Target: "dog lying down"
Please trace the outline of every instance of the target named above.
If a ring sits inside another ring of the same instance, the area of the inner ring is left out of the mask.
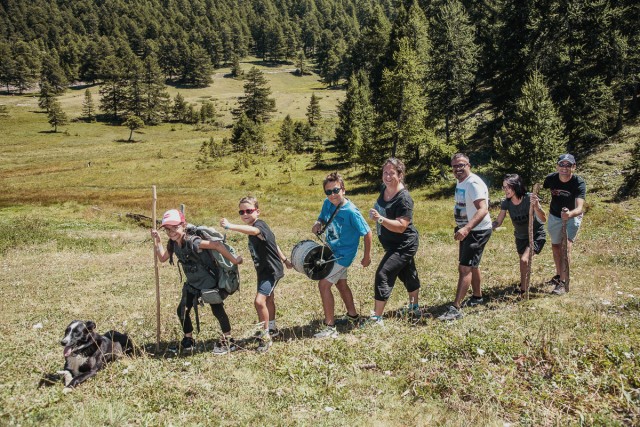
[[[63,370],[57,373],[63,376],[65,387],[64,392],[69,392],[74,387],[92,377],[109,362],[113,361],[125,354],[133,354],[134,348],[127,335],[114,331],[109,331],[102,336],[95,331],[97,325],[92,321],[82,321],[74,320],[66,327],[64,338],[59,342],[64,348],[65,365]]]

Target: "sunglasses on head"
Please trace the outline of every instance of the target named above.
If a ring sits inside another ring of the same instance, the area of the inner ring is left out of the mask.
[[[325,195],[329,196],[333,194],[337,194],[343,189],[340,187],[336,187],[330,190],[325,190]]]
[[[254,209],[239,210],[239,215],[244,215],[245,213],[250,215],[251,214],[258,210],[257,208],[252,208]]]

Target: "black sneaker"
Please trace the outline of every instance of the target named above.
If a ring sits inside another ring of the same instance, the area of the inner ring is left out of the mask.
[[[228,354],[237,350],[238,348],[233,338],[228,338],[214,344],[213,354],[220,355]]]
[[[550,286],[556,286],[560,281],[560,275],[555,275],[555,276],[545,283],[545,285]]]
[[[359,314],[352,316],[347,313],[345,315],[335,320],[335,324],[343,326],[344,325],[355,325],[359,323],[361,319]]]
[[[472,307],[480,305],[483,305],[485,302],[483,298],[484,297],[480,297],[472,296],[471,297],[467,299],[462,303],[461,307]]]
[[[191,337],[186,337],[185,335],[181,341],[180,346],[183,351],[191,351],[195,349],[196,348],[195,344],[195,340]]]

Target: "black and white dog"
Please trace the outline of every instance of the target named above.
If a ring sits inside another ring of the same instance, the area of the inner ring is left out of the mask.
[[[63,370],[57,372],[64,377],[65,393],[93,376],[108,363],[115,360],[124,354],[132,354],[134,350],[133,345],[127,335],[114,331],[109,331],[102,336],[95,331],[96,325],[94,321],[81,321],[75,320],[69,324],[65,331],[64,338],[59,342],[64,348],[65,365]]]

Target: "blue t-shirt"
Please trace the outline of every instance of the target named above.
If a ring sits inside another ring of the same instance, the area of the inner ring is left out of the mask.
[[[370,232],[369,226],[357,207],[347,199],[345,204],[341,206],[332,221],[326,229],[326,242],[332,250],[337,260],[337,264],[347,267],[350,266],[357,253],[360,237],[365,235]],[[328,199],[325,199],[318,220],[326,223],[334,212],[336,208]]]

